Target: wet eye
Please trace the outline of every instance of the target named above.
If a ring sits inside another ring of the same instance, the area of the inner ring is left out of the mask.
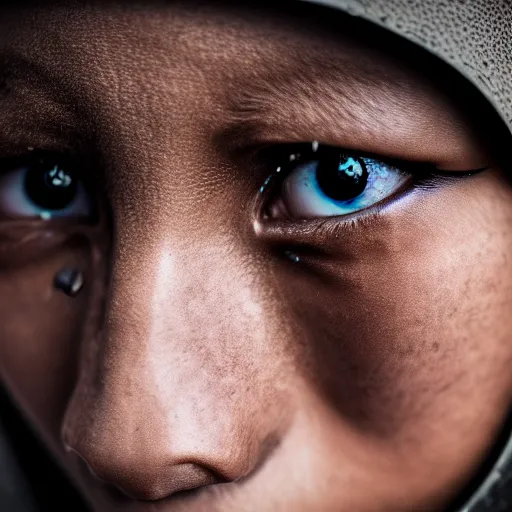
[[[92,202],[84,184],[78,175],[72,163],[62,160],[57,157],[31,157],[13,164],[3,166],[0,175],[0,213],[10,218],[29,218],[38,217],[45,220],[58,217],[90,217],[93,213]]]
[[[283,180],[278,191],[267,210],[271,218],[303,219],[347,215],[366,209],[393,195],[411,179],[411,175],[381,161],[349,154],[335,148],[321,147],[306,157],[299,154],[292,155]]]

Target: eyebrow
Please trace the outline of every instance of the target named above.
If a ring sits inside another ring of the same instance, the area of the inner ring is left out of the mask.
[[[71,98],[70,89],[55,76],[55,72],[49,67],[46,67],[42,62],[31,59],[21,53],[10,50],[0,49],[0,98],[7,96],[12,92],[12,86],[17,82],[25,82],[33,88],[35,87],[41,90],[50,96],[55,102],[63,103],[64,98]]]
[[[74,142],[65,144],[70,147],[78,144],[81,139],[77,135],[77,106],[76,95],[68,83],[57,76],[52,69],[17,52],[1,49],[0,54],[0,149],[3,156],[8,156],[12,152],[16,153],[24,148],[26,140],[33,139],[33,145],[41,144],[49,149],[55,146],[61,147],[64,139]]]
[[[361,121],[361,115],[354,115],[356,111],[364,110],[371,115],[373,120],[378,122],[379,116],[384,113],[378,102],[374,101],[372,92],[379,88],[381,97],[385,95],[386,81],[376,72],[372,73],[364,70],[356,70],[348,62],[338,66],[328,66],[320,62],[311,62],[303,66],[295,66],[291,69],[280,72],[271,72],[257,78],[234,91],[230,99],[229,110],[230,121],[234,124],[243,123],[247,128],[257,132],[258,127],[268,129],[271,124],[282,121],[295,121],[300,110],[301,123],[311,123],[314,119],[334,111],[346,121]],[[321,74],[314,70],[321,69]]]
[[[229,127],[226,133],[228,142],[236,149],[249,145],[259,145],[319,141],[324,144],[343,147],[348,150],[363,151],[387,157],[433,164],[440,167],[448,167],[458,158],[474,161],[477,157],[468,149],[475,140],[473,133],[443,94],[435,89],[419,75],[385,60],[373,64],[371,60],[338,59],[328,62],[320,56],[316,59],[309,59],[289,69],[265,73],[236,88],[229,99]]]

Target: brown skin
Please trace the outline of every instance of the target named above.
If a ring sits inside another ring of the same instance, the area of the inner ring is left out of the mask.
[[[80,219],[48,220],[2,217],[0,224],[0,369],[4,380],[33,424],[97,510],[162,511],[385,511],[440,510],[468,480],[491,445],[511,401],[512,274],[509,253],[512,242],[512,193],[486,144],[451,95],[397,60],[339,31],[337,35],[305,19],[231,8],[189,9],[172,4],[167,7],[14,9],[0,17],[0,55],[4,66],[0,104],[0,149],[3,156],[21,154],[30,147],[78,153],[85,172],[98,179],[96,198],[105,190],[112,217],[111,230],[106,207],[97,226],[87,226]],[[262,217],[257,191],[272,169],[259,163],[249,145],[312,141],[405,160],[430,162],[442,169],[464,170],[488,167],[485,172],[428,189],[417,189],[377,209],[350,217],[287,221]],[[74,300],[53,289],[54,274],[69,263],[85,270],[86,289]],[[298,265],[282,257],[291,246],[302,256]]]

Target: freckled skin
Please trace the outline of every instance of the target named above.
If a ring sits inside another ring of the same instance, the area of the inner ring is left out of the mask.
[[[281,15],[243,8],[163,6],[137,8],[112,5],[100,7],[13,9],[0,17],[0,49],[8,85],[0,96],[0,152],[20,151],[28,146],[62,148],[77,143],[91,174],[102,175],[109,205],[96,226],[0,218],[0,370],[3,379],[41,435],[96,510],[163,511],[386,511],[441,510],[471,477],[494,440],[511,400],[512,273],[509,252],[512,241],[512,193],[483,138],[454,98],[408,66],[369,44],[325,30],[302,16],[285,21]],[[315,227],[259,219],[254,201],[267,175],[240,147],[267,139],[277,142],[313,141],[395,157],[435,162],[443,169],[461,170],[489,166],[488,171],[431,189],[415,190],[356,222],[333,219]],[[71,265],[84,270],[84,290],[73,300],[52,287],[56,272]],[[296,76],[311,78],[292,93],[288,88]],[[43,81],[26,62],[36,63],[50,78]],[[301,262],[281,257],[291,246]],[[25,60],[12,66],[13,54]]]

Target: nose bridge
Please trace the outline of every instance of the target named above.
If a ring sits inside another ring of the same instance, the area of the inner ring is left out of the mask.
[[[251,349],[263,348],[265,335],[262,306],[252,288],[253,279],[241,263],[245,258],[234,253],[231,242],[218,240],[213,244],[198,235],[198,241],[181,242],[162,237],[161,242],[146,242],[140,251],[136,248],[120,252],[115,257],[106,322],[105,344],[101,364],[102,382],[121,372],[127,372],[146,386],[154,386],[152,393],[159,396],[167,396],[169,380],[179,387],[181,393],[190,388],[197,392],[202,379],[225,373],[227,367],[235,367],[251,359]],[[251,337],[251,347],[243,339]],[[210,382],[209,389],[217,387]]]
[[[261,405],[260,390],[247,386],[247,381],[258,382],[255,359],[266,352],[265,332],[261,305],[253,294],[252,279],[241,263],[244,259],[233,250],[229,241],[209,243],[201,236],[197,243],[189,241],[185,244],[166,235],[136,243],[132,232],[131,244],[126,248],[127,233],[122,230],[114,251],[111,283],[101,348],[83,370],[87,374],[79,380],[64,423],[63,433],[65,440],[92,468],[99,476],[124,488],[133,486],[132,482],[157,482],[154,489],[159,489],[173,469],[189,464],[203,467],[228,480],[236,479],[248,473],[257,462],[260,446],[268,441],[272,428],[267,423],[258,425],[252,421]],[[143,490],[129,493],[153,496],[163,492]],[[147,475],[143,478],[134,478],[134,473]]]

